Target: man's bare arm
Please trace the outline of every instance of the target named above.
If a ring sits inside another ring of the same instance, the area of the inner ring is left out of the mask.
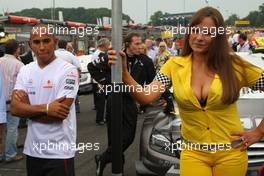
[[[23,99],[18,93],[21,91],[16,90],[14,92],[13,90],[11,101],[10,110],[12,114],[13,115],[18,116],[24,118],[31,118],[42,115],[46,114],[46,108],[44,104],[42,105],[30,105],[28,98],[26,99],[28,100]]]
[[[20,90],[18,91],[14,91],[12,95],[11,108],[11,113],[17,116],[24,118],[29,118],[33,120],[45,123],[50,123],[55,121],[59,122],[63,120],[68,117],[70,107],[74,99],[70,99],[63,97],[60,98],[47,105],[48,104],[38,105],[30,105],[30,104],[27,93],[25,92]]]
[[[42,123],[50,123],[57,122],[61,122],[66,118],[68,117],[63,118],[59,118],[50,116],[49,113],[46,115],[39,116],[32,118],[31,119],[31,120],[36,121]],[[74,99],[66,98],[62,101],[61,102],[61,103],[69,107],[70,110],[71,103],[72,105]]]

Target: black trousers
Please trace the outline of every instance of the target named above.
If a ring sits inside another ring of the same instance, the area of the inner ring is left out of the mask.
[[[125,95],[124,97],[123,95],[123,110],[122,115],[123,113],[122,121],[123,119],[122,125],[123,123],[122,134],[123,134],[122,139],[122,146],[123,152],[127,150],[127,149],[133,142],[135,137],[137,122],[137,108],[136,104],[133,99],[129,96]],[[112,162],[111,153],[112,149],[111,142],[111,119],[115,117],[111,117],[111,97],[110,95],[107,101],[107,105],[106,118],[107,122],[108,142],[108,147],[104,153],[102,154],[102,158],[103,162],[108,163]],[[123,156],[123,164],[124,162],[124,154]]]
[[[105,93],[96,92],[95,95],[95,99],[96,99],[95,103],[96,111],[96,123],[98,123],[104,121],[105,111],[105,107],[106,97]]]
[[[96,93],[98,90],[98,88],[97,83],[92,83],[92,90],[93,94],[94,106],[96,109]]]
[[[27,157],[26,162],[27,172],[27,176],[75,176],[74,163],[74,158],[66,159],[45,159],[28,156]]]

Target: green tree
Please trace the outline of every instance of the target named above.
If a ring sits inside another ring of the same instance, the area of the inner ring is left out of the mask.
[[[258,25],[259,12],[257,11],[251,11],[248,15],[248,16],[243,19],[248,20],[250,21],[250,25],[253,26],[258,26],[259,24]]]
[[[154,13],[150,18],[150,24],[157,26],[162,24],[162,22],[161,18],[163,18],[163,13],[160,11],[158,11]]]
[[[263,27],[264,25],[264,2],[263,4],[259,6],[259,15],[257,19],[257,23],[260,24],[258,25]]]
[[[248,20],[250,21],[250,25],[256,27],[263,27],[264,25],[264,2],[263,4],[259,6],[259,10],[257,11],[252,11],[243,19]]]
[[[239,19],[239,17],[235,14],[233,14],[230,16],[229,17],[225,22],[227,25],[235,25],[235,21]]]

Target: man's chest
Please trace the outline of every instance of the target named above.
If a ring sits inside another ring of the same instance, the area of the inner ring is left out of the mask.
[[[59,84],[57,79],[56,78],[56,77],[49,75],[38,75],[40,76],[33,75],[29,75],[25,80],[25,87],[29,97],[30,101],[33,103],[39,102],[39,100],[47,100],[51,98],[51,97],[55,97],[57,90],[58,84]]]

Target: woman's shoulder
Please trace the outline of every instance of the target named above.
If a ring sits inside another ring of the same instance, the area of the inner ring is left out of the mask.
[[[235,54],[232,55],[233,59],[233,67],[235,70],[235,72],[240,80],[246,79],[245,80],[247,81],[254,80],[254,79],[259,77],[263,71],[261,68],[256,65],[250,62],[253,62]]]
[[[184,66],[189,63],[190,63],[191,59],[191,55],[187,55],[189,56],[170,56],[170,57],[168,61],[170,64],[174,64],[182,66]]]
[[[189,68],[191,65],[191,56],[171,56],[166,63],[162,66],[160,71],[163,73],[165,73],[165,75],[169,75],[176,74],[176,72],[177,72],[184,69],[184,70]],[[169,76],[168,76],[169,78],[171,77]]]
[[[247,59],[234,53],[229,55],[231,56],[229,57],[231,57],[233,62],[232,63],[234,67],[235,68],[241,70],[250,68],[251,69],[256,69],[260,68],[256,65],[250,62],[253,62],[251,61],[250,61]]]

